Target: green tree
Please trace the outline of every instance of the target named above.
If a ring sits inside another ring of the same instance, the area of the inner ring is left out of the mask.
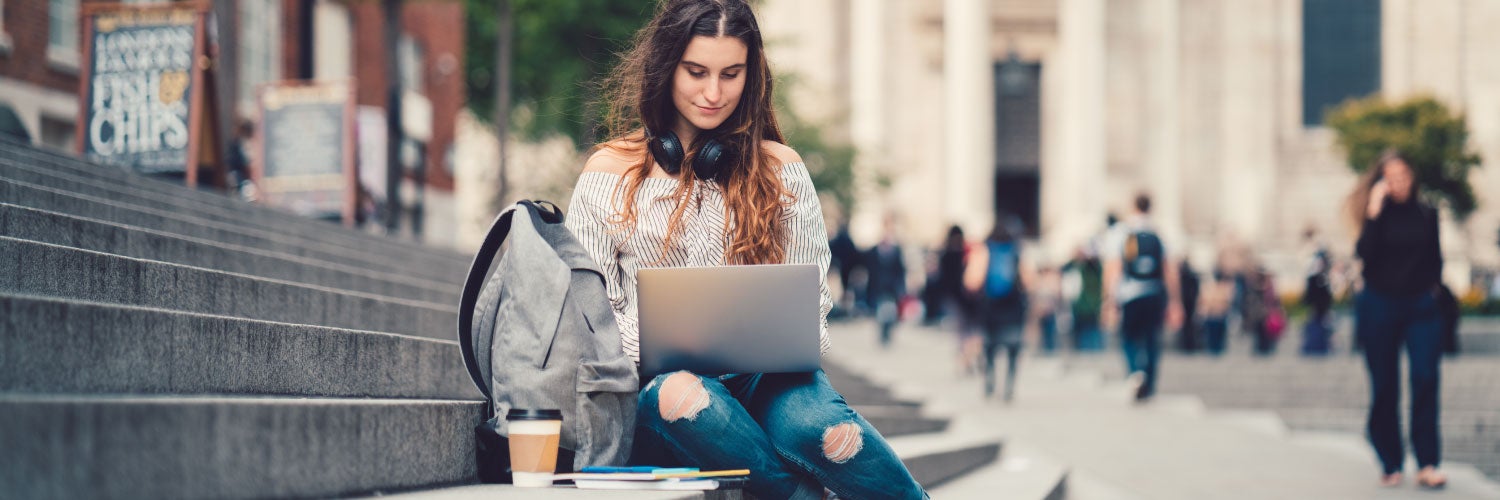
[[[788,143],[803,159],[818,193],[830,195],[840,206],[840,213],[847,215],[852,213],[856,200],[854,195],[855,177],[853,162],[856,150],[851,145],[834,142],[825,137],[823,125],[810,122],[798,116],[790,102],[788,89],[796,84],[797,78],[793,75],[780,75],[777,79],[773,98],[779,124]]]
[[[592,100],[590,83],[614,65],[617,53],[625,48],[636,31],[646,23],[654,11],[655,2],[651,0],[511,0],[515,46],[512,52],[513,103],[511,119],[518,133],[533,139],[556,133],[565,134],[580,144],[593,140],[591,129],[598,120],[588,105]],[[487,120],[492,117],[495,103],[496,40],[499,18],[495,2],[488,0],[465,0],[466,21],[465,61],[468,104],[475,114]],[[523,112],[527,119],[516,120]]]
[[[1365,99],[1350,100],[1329,111],[1325,118],[1326,124],[1336,131],[1338,144],[1346,151],[1349,166],[1357,173],[1365,172],[1386,148],[1397,148],[1407,158],[1425,195],[1446,205],[1460,221],[1468,217],[1477,207],[1476,198],[1468,179],[1470,171],[1480,165],[1482,158],[1467,147],[1469,133],[1464,115],[1452,113],[1444,104],[1431,97],[1421,95],[1398,102],[1389,102],[1376,95]]]
[[[599,138],[592,136],[600,117],[594,83],[617,63],[617,54],[626,49],[636,31],[648,22],[657,3],[653,0],[510,0],[513,14],[512,87],[513,104],[510,121],[520,135],[534,140],[556,133],[567,135],[584,148]],[[800,120],[786,98],[788,86],[796,84],[792,75],[779,75],[775,97],[779,120],[791,145],[803,157],[818,191],[834,198],[848,214],[854,204],[854,148],[827,140],[822,125]],[[480,119],[491,120],[495,104],[496,41],[500,15],[494,0],[465,0],[466,18],[465,62],[468,106]]]

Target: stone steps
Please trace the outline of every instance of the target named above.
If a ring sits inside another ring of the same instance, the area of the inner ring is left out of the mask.
[[[937,485],[931,492],[935,498],[992,498],[999,492],[1006,492],[1006,498],[1019,498],[1039,500],[1063,500],[1069,498],[1071,477],[1067,466],[1061,463],[1013,445],[1007,445],[1003,458],[972,471],[966,475]]]
[[[140,259],[154,260],[273,279],[293,281],[326,287],[441,304],[458,304],[459,298],[455,286],[356,267],[337,262],[324,261],[174,234],[0,203],[0,234],[15,238]]]
[[[0,274],[0,292],[149,307],[260,320],[396,333],[442,339],[453,338],[457,314],[453,304],[435,304],[340,290],[113,255],[0,236],[0,255],[12,256],[6,273]]]
[[[473,400],[481,397],[468,377],[455,341],[255,320],[169,310],[0,294],[0,367],[0,393],[99,394],[248,394],[305,396],[458,399]]]
[[[415,256],[466,265],[468,256],[411,242],[385,238],[380,245],[371,248],[369,235],[327,223],[302,217],[273,208],[249,203],[215,193],[186,189],[180,185],[140,176],[116,167],[102,166],[50,151],[35,149],[0,137],[0,177],[28,172],[34,175],[38,174],[70,186],[62,189],[87,194],[111,193],[145,199],[152,203],[164,203],[192,212],[225,216],[227,221],[277,232],[293,232],[307,236],[312,241],[341,244],[351,249],[384,252],[397,257]]]
[[[1492,412],[1480,413],[1464,416],[1449,415],[1446,411],[1440,417],[1440,430],[1442,437],[1442,454],[1445,462],[1455,462],[1472,465],[1491,478],[1500,477],[1500,461],[1494,457],[1500,456],[1500,416]],[[1296,430],[1338,432],[1363,436],[1365,431],[1365,409],[1291,408],[1274,410],[1289,428]],[[1403,410],[1402,415],[1403,432],[1409,430],[1409,414]]]
[[[486,498],[537,498],[538,490],[462,485],[475,482],[472,429],[483,410],[453,340],[458,292],[469,265],[468,256],[376,236],[164,182],[0,139],[0,346],[0,449],[0,491],[23,498],[202,498],[320,497],[417,492],[428,495],[483,491]],[[943,434],[949,420],[923,415],[921,403],[893,397],[890,391],[829,364],[830,378],[884,435],[918,438]],[[991,439],[901,453],[924,484],[951,480],[995,460],[1000,443]],[[621,492],[619,498],[739,498],[736,493]],[[542,498],[594,498],[599,493],[550,488]]]
[[[0,455],[0,491],[17,498],[212,498],[322,497],[463,483],[475,480],[472,426],[482,415],[483,402],[401,399],[271,398],[237,396],[145,396],[0,394],[0,441],[7,452]]]
[[[243,227],[234,224],[202,219],[191,214],[130,205],[99,197],[81,194],[0,178],[0,200],[31,208],[159,231],[331,262],[342,262],[354,266],[383,271],[440,283],[451,283],[459,287],[467,270],[466,265],[450,264],[423,264],[393,257],[373,255],[354,249],[303,240],[275,232]],[[329,225],[330,231],[341,231],[338,227]]]
[[[1361,357],[1349,356],[1321,359],[1304,359],[1293,356],[1270,359],[1229,358],[1219,359],[1167,355],[1163,361],[1159,391],[1163,394],[1190,394],[1212,409],[1248,409],[1273,411],[1291,430],[1332,431],[1363,435],[1370,397],[1367,375]],[[1493,478],[1500,478],[1500,362],[1495,358],[1480,356],[1460,356],[1443,360],[1440,423],[1446,460],[1471,464]],[[1090,366],[1118,372],[1123,362],[1116,360],[1068,360],[1077,367]],[[1404,427],[1409,424],[1409,389],[1403,372],[1401,413]]]
[[[362,233],[346,233],[346,229],[335,223],[292,216],[265,207],[221,197],[218,204],[204,203],[153,191],[140,189],[127,183],[113,183],[63,171],[45,170],[26,165],[9,165],[0,169],[0,177],[19,183],[105,199],[121,204],[170,212],[188,214],[203,220],[229,224],[242,228],[275,233],[306,242],[332,246],[400,260],[411,260],[439,265],[463,264],[462,260],[445,251],[434,249],[424,251],[380,246],[370,247],[363,239],[369,236]]]

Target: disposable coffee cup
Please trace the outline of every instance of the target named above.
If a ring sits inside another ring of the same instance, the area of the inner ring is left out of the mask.
[[[519,487],[551,487],[556,466],[562,419],[562,411],[554,409],[512,409],[507,412],[508,432],[513,484]]]

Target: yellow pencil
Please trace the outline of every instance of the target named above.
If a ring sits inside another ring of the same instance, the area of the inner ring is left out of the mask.
[[[680,478],[703,478],[714,477],[737,476],[748,476],[751,470],[745,469],[735,469],[731,470],[708,471],[654,474],[657,479]]]

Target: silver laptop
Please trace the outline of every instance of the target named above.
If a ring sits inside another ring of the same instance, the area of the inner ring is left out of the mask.
[[[807,372],[820,368],[819,268],[812,264],[773,265],[643,269],[637,272],[640,355],[642,380],[664,373],[685,369],[706,376],[739,373]]]

